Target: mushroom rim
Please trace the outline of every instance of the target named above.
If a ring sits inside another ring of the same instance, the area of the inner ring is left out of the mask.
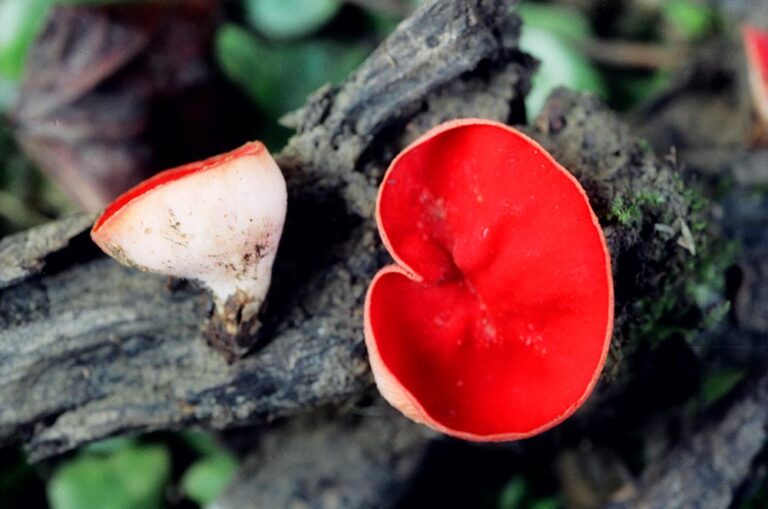
[[[266,153],[266,146],[261,141],[249,141],[239,147],[227,152],[209,157],[200,161],[191,162],[161,171],[145,180],[144,180],[122,193],[109,203],[94,223],[91,230],[91,235],[97,234],[103,227],[107,226],[129,206],[143,198],[153,191],[158,190],[188,176],[219,169],[237,159],[250,156],[259,157]]]

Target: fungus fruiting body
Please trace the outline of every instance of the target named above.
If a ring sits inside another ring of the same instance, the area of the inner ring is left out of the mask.
[[[768,127],[768,31],[763,30],[750,26],[744,26],[742,29],[742,36],[747,58],[750,85],[756,109],[764,125]]]
[[[280,170],[264,146],[257,142],[251,142],[231,152],[162,172],[132,188],[110,204],[92,228],[91,235],[95,243],[122,264],[140,269],[198,281],[211,290],[214,298],[213,340],[226,344],[229,338],[237,338],[237,343],[253,333],[258,321],[254,320],[265,299],[270,284],[272,267],[283,227],[287,204],[286,184]],[[232,344],[229,350],[237,350],[238,344]]]
[[[383,243],[396,263],[380,270],[369,286],[365,307],[365,337],[375,381],[383,396],[408,417],[449,435],[476,441],[501,441],[527,437],[552,427],[572,414],[587,398],[599,377],[611,338],[613,319],[613,293],[609,255],[601,228],[579,183],[538,144],[504,124],[478,119],[462,119],[437,126],[403,151],[391,164],[380,187],[376,216]]]

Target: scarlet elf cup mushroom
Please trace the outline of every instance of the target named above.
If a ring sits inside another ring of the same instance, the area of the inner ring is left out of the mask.
[[[399,154],[386,172],[378,196],[376,216],[381,238],[396,264],[381,269],[369,286],[365,306],[365,339],[374,376],[381,395],[405,415],[443,433],[468,440],[497,441],[524,438],[546,430],[570,416],[589,396],[602,370],[612,334],[614,301],[609,252],[600,226],[581,185],[538,144],[512,128],[484,119],[455,120],[434,128]]]
[[[231,357],[243,353],[259,324],[258,315],[270,285],[272,268],[284,224],[287,205],[286,185],[281,171],[262,143],[252,141],[231,152],[162,172],[132,188],[109,205],[93,226],[91,236],[96,244],[120,263],[140,269],[198,281],[213,293],[215,307],[208,331],[209,339]]]
[[[742,37],[747,57],[750,87],[752,91],[755,107],[761,121],[765,129],[768,130],[768,31],[759,29],[755,27],[747,25],[742,28]]]

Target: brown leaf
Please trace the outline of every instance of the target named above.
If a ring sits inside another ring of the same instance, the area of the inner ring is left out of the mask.
[[[207,155],[243,141],[232,135],[232,129],[218,130],[210,127],[232,110],[232,92],[223,88],[209,56],[217,5],[216,0],[193,0],[185,2],[144,3],[121,6],[61,6],[54,8],[30,54],[25,77],[13,114],[16,137],[26,152],[79,204],[87,210],[98,210],[127,188],[165,167]]]

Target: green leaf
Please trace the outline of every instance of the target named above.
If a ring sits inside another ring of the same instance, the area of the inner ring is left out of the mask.
[[[623,70],[618,70],[611,71],[609,78],[611,86],[612,103],[614,107],[623,111],[642,103],[650,99],[669,87],[673,76],[669,70],[663,69],[659,69],[650,74],[646,73],[630,73]]]
[[[529,504],[528,509],[560,509],[561,505],[556,497],[549,497],[536,500]]]
[[[162,504],[163,492],[170,476],[171,463],[169,453],[166,447],[161,445],[143,446],[131,445],[107,455],[83,454],[59,467],[54,473],[47,490],[51,509],[159,509]]]
[[[701,390],[702,402],[703,406],[710,406],[724,397],[745,377],[745,371],[738,369],[731,368],[716,371],[706,376],[702,383]]]
[[[518,8],[517,12],[521,17],[525,26],[531,26],[539,28],[560,36],[578,40],[593,35],[589,21],[580,11],[560,5],[554,6],[539,3],[523,2]]]
[[[183,476],[181,482],[181,490],[187,497],[200,505],[205,506],[213,502],[233,478],[238,466],[237,460],[229,454],[215,454],[202,459],[190,466]]]
[[[522,477],[516,476],[509,481],[503,488],[499,496],[498,509],[519,509],[523,507],[522,503],[526,493],[526,482]]]
[[[91,443],[84,447],[85,452],[99,454],[109,454],[131,446],[136,445],[136,439],[132,437],[113,437]]]
[[[375,35],[380,40],[382,40],[389,36],[396,28],[398,24],[402,21],[402,17],[388,13],[382,13],[374,11],[368,11],[366,14],[371,28]]]
[[[689,40],[699,40],[709,34],[714,27],[715,23],[715,12],[710,8],[704,5],[687,0],[669,0],[662,4],[662,14],[665,19],[665,21],[677,29]]]
[[[245,4],[245,11],[247,19],[254,28],[268,37],[275,39],[289,39],[298,38],[309,34],[317,30],[333,18],[341,7],[341,0],[247,0]]]
[[[181,439],[190,447],[201,456],[207,456],[227,453],[227,449],[217,441],[213,433],[194,431],[181,431],[178,434]]]
[[[13,502],[19,503],[21,501],[29,498],[28,492],[37,489],[36,482],[40,482],[36,470],[24,460],[21,454],[17,454],[6,450],[5,455],[4,462],[11,458],[16,461],[14,463],[6,464],[0,467],[0,507],[18,507],[18,505],[13,505]],[[3,505],[4,502],[9,505]]]
[[[585,56],[577,50],[569,40],[551,31],[531,25],[524,25],[520,41],[520,47],[540,60],[540,66],[533,80],[531,91],[526,99],[526,106],[529,117],[536,115],[541,109],[547,97],[553,89],[559,86],[564,86],[574,90],[589,91],[601,96],[605,96],[605,88],[602,77]]]
[[[526,100],[526,105],[529,116],[534,116],[540,111],[547,97],[555,87],[564,86],[576,90],[589,91],[605,97],[606,89],[600,74],[587,58],[575,47],[575,43],[593,35],[588,19],[577,10],[562,6],[553,6],[536,3],[525,2],[517,9],[523,20],[523,27],[519,46],[540,60],[540,66],[534,77],[531,91]]]
[[[186,0],[53,0],[54,3],[62,5],[112,5],[131,4],[154,3],[171,3],[176,2],[180,3]]]
[[[52,0],[0,0],[0,77],[9,80],[16,80],[21,77],[28,50],[42,26]]]
[[[255,37],[236,25],[226,25],[218,31],[216,39],[216,53],[219,64],[227,77],[241,88],[266,113],[275,119],[301,106],[309,94],[325,83],[341,81],[364,60],[369,51],[367,45],[343,43],[326,39],[310,40],[305,42],[285,44],[269,44]]]

